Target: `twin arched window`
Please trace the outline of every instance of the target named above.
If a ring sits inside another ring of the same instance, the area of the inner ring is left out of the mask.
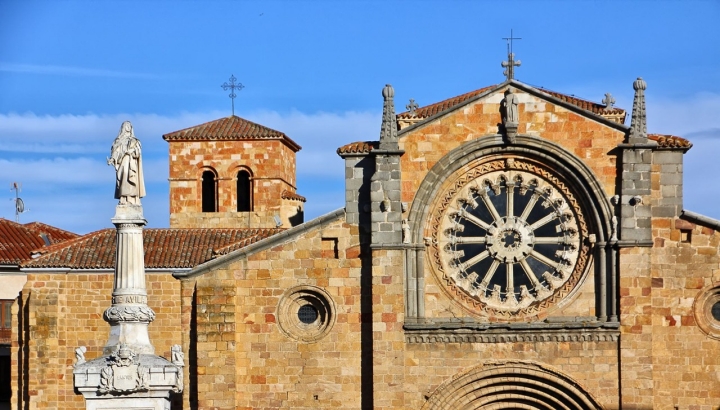
[[[241,170],[237,173],[236,188],[236,212],[248,212],[252,210],[252,193],[251,174],[246,170]],[[202,212],[218,212],[217,201],[217,179],[215,173],[209,170],[205,170],[202,174],[202,199]]]

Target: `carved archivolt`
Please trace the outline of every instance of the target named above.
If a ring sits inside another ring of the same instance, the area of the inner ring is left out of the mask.
[[[519,158],[483,159],[467,166],[450,178],[431,209],[427,230],[431,238],[429,253],[433,271],[446,286],[446,290],[468,308],[479,315],[500,320],[527,319],[555,305],[572,291],[587,271],[589,257],[588,230],[583,211],[573,192],[550,167],[531,159]]]
[[[527,361],[518,361],[496,362],[492,361],[472,368],[451,378],[437,388],[429,397],[422,410],[488,409],[557,409],[580,410],[597,410],[602,409],[599,403],[574,380],[549,366]]]

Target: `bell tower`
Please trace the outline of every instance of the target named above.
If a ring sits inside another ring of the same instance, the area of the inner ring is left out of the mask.
[[[296,193],[296,153],[302,148],[283,133],[238,117],[231,116],[163,135],[169,146],[170,228],[288,228],[302,223],[305,198]]]

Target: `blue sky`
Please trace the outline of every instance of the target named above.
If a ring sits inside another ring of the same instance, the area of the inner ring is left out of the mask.
[[[304,147],[298,155],[298,192],[307,197],[306,220],[343,206],[343,165],[334,150],[347,142],[378,139],[383,85],[390,82],[396,89],[396,104],[402,108],[411,97],[425,105],[504,80],[500,63],[506,56],[505,38],[514,29],[516,57],[523,62],[515,76],[520,81],[599,102],[610,91],[621,108],[631,109],[633,80],[640,75],[648,82],[648,131],[685,136],[695,144],[685,157],[685,208],[720,219],[720,183],[713,182],[720,171],[720,25],[720,3],[712,1],[589,1],[581,2],[559,1],[262,1],[28,1],[0,0],[0,189],[5,185],[7,202],[0,195],[0,217],[14,219],[11,182],[22,182],[22,196],[29,211],[21,216],[21,222],[41,221],[80,233],[112,226],[114,173],[104,160],[123,120],[131,120],[143,145],[148,196],[142,200],[150,227],[168,227],[167,146],[160,135],[230,114],[230,100],[220,86],[233,74],[245,85],[235,102],[238,115],[284,132]]]

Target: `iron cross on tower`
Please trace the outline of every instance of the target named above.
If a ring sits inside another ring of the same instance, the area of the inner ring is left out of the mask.
[[[226,82],[220,86],[224,89],[222,90],[226,90],[230,89],[232,91],[229,95],[232,101],[232,114],[234,117],[234,99],[237,95],[235,93],[236,88],[239,91],[245,87],[240,83],[236,83],[236,78],[232,74],[229,80],[230,82],[229,84]]]
[[[512,43],[515,39],[519,40],[522,38],[517,38],[513,37],[512,28],[511,31],[511,36],[508,38],[502,38],[507,41],[508,53],[508,61],[502,61],[501,66],[505,68],[503,73],[506,77],[508,81],[514,78],[514,67],[521,66],[521,60],[515,61],[514,58],[514,54],[512,50]]]

